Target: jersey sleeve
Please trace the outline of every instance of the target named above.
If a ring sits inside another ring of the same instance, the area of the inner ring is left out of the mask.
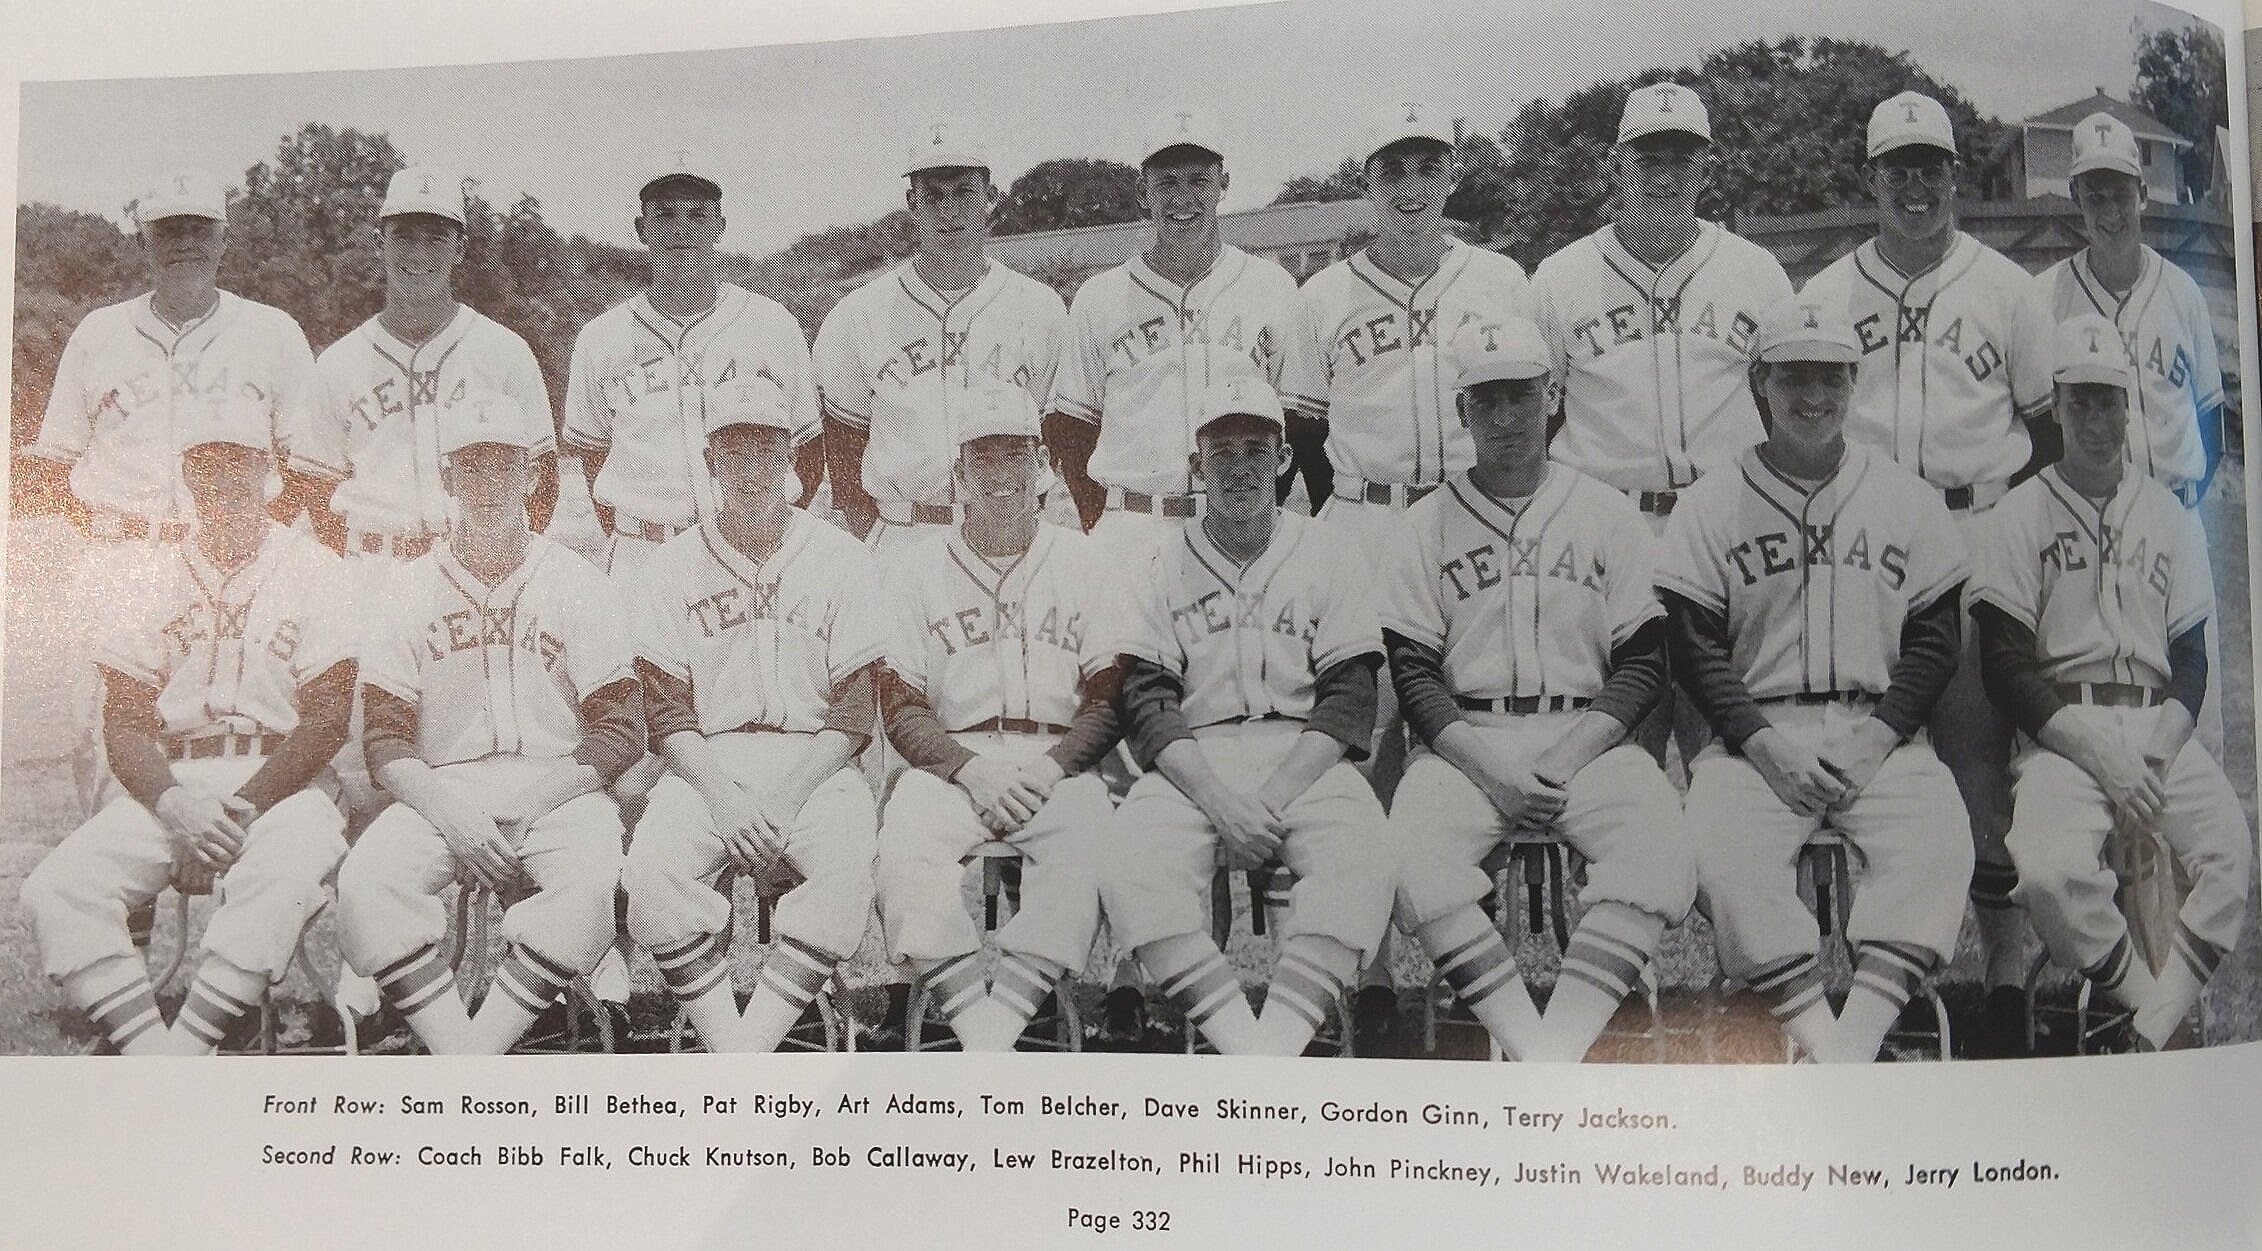
[[[887,599],[886,607],[889,630],[886,653],[887,665],[906,686],[924,696],[930,696],[926,620],[922,607],[921,584],[917,578],[904,578]]]
[[[2177,312],[2189,329],[2193,353],[2191,365],[2194,375],[2189,384],[2195,399],[2195,415],[2223,405],[2225,401],[2224,378],[2212,319],[2197,284],[2177,269]]]
[[[1313,670],[1316,676],[1341,663],[1366,655],[1382,656],[1382,646],[1374,583],[1365,564],[1365,545],[1342,538],[1328,537],[1332,547],[1327,559],[1332,575],[1324,592],[1311,648]]]
[[[843,300],[830,311],[819,327],[812,358],[813,372],[823,414],[856,429],[869,429],[872,403],[869,376],[863,365],[855,331],[856,308],[853,300]]]
[[[1725,564],[1706,515],[1707,492],[1685,493],[1681,505],[1670,515],[1656,554],[1654,584],[1659,591],[1676,594],[1709,611],[1722,614],[1728,610],[1728,584]],[[1735,473],[1733,466],[1724,466],[1718,473]]]
[[[570,447],[599,451],[609,448],[612,435],[612,413],[602,393],[602,381],[597,375],[597,339],[600,333],[600,323],[594,322],[584,327],[576,339],[570,360],[563,424],[563,440]]]
[[[1040,414],[1049,411],[1062,351],[1067,335],[1068,315],[1066,305],[1051,287],[1039,284],[1030,294],[1034,324],[1030,341],[1030,376],[1026,388],[1038,404]]]
[[[427,597],[422,588],[427,580],[425,568],[418,567],[406,581],[412,584],[409,593],[384,606],[373,606],[360,640],[361,661],[359,679],[363,684],[372,685],[413,706],[421,701],[421,675],[417,650],[424,630]]]
[[[2174,639],[2213,617],[2215,608],[2214,588],[2206,537],[2197,512],[2179,506],[2160,508],[2174,527],[2172,564],[2168,571],[2168,638]]]
[[[360,648],[355,623],[360,619],[354,591],[355,582],[345,561],[324,550],[320,550],[299,590],[290,619],[297,641],[291,655],[287,658],[294,685],[303,685],[341,661],[358,659]]]
[[[288,463],[297,459],[295,448],[318,438],[326,413],[314,356],[302,327],[286,313],[274,309],[271,316],[274,356],[274,393],[272,400],[274,443]]]
[[[38,433],[25,452],[68,465],[75,464],[91,444],[96,414],[107,398],[91,394],[95,331],[89,326],[92,315],[73,330],[60,357]]]
[[[1284,407],[1311,412],[1323,411],[1326,388],[1310,326],[1310,317],[1304,297],[1283,269],[1281,275],[1283,307],[1274,322],[1276,339],[1270,373],[1271,380]]]
[[[98,640],[92,650],[93,662],[160,689],[167,683],[174,660],[164,632],[173,614],[186,602],[174,580],[168,577],[160,586],[157,593],[125,606],[124,618]]]
[[[2001,612],[2031,632],[2039,627],[2042,593],[2039,562],[2034,558],[2034,508],[2030,497],[2005,501],[1982,515],[1974,532],[1971,569],[1965,596],[1967,607],[1985,604]]]
[[[1104,276],[1087,282],[1071,305],[1058,364],[1055,372],[1049,409],[1095,425],[1099,424],[1104,403],[1107,371],[1104,335],[1096,324],[1103,297],[1097,289],[1104,282]]]
[[[1334,358],[1332,336],[1327,323],[1332,267],[1310,277],[1302,289],[1302,327],[1315,376],[1314,393],[1310,398],[1310,411],[1323,418],[1329,414],[1334,373]]]
[[[1434,510],[1425,509],[1405,515],[1398,523],[1399,532],[1387,547],[1393,556],[1380,572],[1377,606],[1378,626],[1428,648],[1443,652],[1447,629],[1436,571],[1437,546]]]
[[[2022,415],[2047,408],[2053,400],[2054,342],[2056,323],[2054,312],[2054,287],[2060,271],[2054,267],[2031,279],[2015,272],[2004,280],[2014,284],[2004,294],[2010,320],[2007,366],[2014,410]]]
[[[1561,408],[1569,370],[1569,357],[1554,290],[1558,269],[1544,262],[1535,272],[1527,293],[1527,312],[1547,349],[1550,362],[1548,404],[1550,411]]]
[[[554,454],[558,451],[555,434],[558,428],[556,416],[538,360],[524,338],[507,331],[511,359],[503,383],[505,393],[528,415],[538,417],[545,434],[543,442],[533,449],[535,455]]]
[[[1629,507],[1615,510],[1615,521],[1604,534],[1602,545],[1605,568],[1605,607],[1612,649],[1623,645],[1648,623],[1663,619],[1664,609],[1656,594],[1656,572],[1658,541],[1638,512]]]
[[[349,336],[317,358],[315,379],[316,397],[315,413],[302,438],[289,448],[289,464],[294,470],[336,482],[350,476],[350,434],[353,422],[351,369],[345,358],[352,349]]]
[[[1183,677],[1187,662],[1186,654],[1172,627],[1166,582],[1171,577],[1161,556],[1157,554],[1149,559],[1125,586],[1123,602],[1125,625],[1117,644],[1120,653],[1144,659],[1173,675]]]
[[[562,590],[570,600],[563,615],[573,633],[566,641],[566,668],[578,700],[584,700],[609,684],[634,677],[634,655],[629,628],[613,583],[593,567],[561,552],[558,557],[575,560],[574,577]]]
[[[798,449],[821,434],[821,412],[808,341],[791,313],[773,302],[769,308],[775,345],[769,357],[777,363],[778,381],[786,394],[793,428],[792,443]]]
[[[631,641],[636,657],[678,681],[688,684],[691,680],[690,654],[681,597],[676,591],[674,552],[663,546],[623,588],[630,603]]]
[[[841,582],[831,607],[827,653],[828,676],[836,685],[861,669],[886,657],[888,650],[890,613],[887,595],[881,586],[877,566],[860,550],[854,552],[856,559],[841,561],[837,575]]]
[[[1083,533],[1063,532],[1055,559],[1062,562],[1067,583],[1077,588],[1078,604],[1084,630],[1077,649],[1080,676],[1087,679],[1117,663],[1126,614],[1120,610],[1121,594],[1111,571],[1098,566],[1094,546]]]
[[[1910,493],[1910,508],[1920,519],[1908,560],[1904,587],[1911,613],[1930,608],[1939,598],[1970,578],[1970,561],[1959,528],[1943,503],[1927,488],[1919,486]]]

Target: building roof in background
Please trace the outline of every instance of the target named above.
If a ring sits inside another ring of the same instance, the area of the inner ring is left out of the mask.
[[[2138,138],[2171,143],[2179,147],[2191,147],[2191,141],[2176,133],[2142,107],[2113,97],[2100,88],[2092,95],[2029,117],[2021,124],[2026,127],[2070,131],[2079,121],[2095,112],[2104,111],[2126,124]]]

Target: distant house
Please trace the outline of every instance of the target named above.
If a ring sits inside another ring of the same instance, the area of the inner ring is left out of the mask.
[[[1224,241],[1243,250],[1278,262],[1300,281],[1364,246],[1374,236],[1376,221],[1373,206],[1363,199],[1270,206],[1219,215],[1219,226]],[[1143,222],[1024,234],[991,239],[987,254],[1013,268],[1071,289],[1092,274],[1119,264],[1149,247],[1153,239],[1151,223]],[[1459,234],[1466,227],[1456,221],[1451,227]]]
[[[2099,89],[2095,94],[2030,117],[2020,124],[2013,161],[2014,198],[2029,199],[2050,195],[2070,197],[2070,172],[2074,126],[2094,112],[2106,112],[2128,125],[2138,142],[2149,200],[2156,204],[2192,203],[2206,188],[2187,188],[2178,156],[2193,145],[2143,108],[2115,98]]]

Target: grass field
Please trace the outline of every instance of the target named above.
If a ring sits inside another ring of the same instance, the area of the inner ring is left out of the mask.
[[[38,960],[18,899],[23,878],[73,826],[76,804],[64,758],[58,706],[62,656],[70,654],[53,609],[77,539],[48,519],[16,524],[7,539],[4,655],[0,655],[0,1053],[52,1054],[81,1050],[93,1039],[84,1022],[62,1007]],[[1721,1001],[1713,992],[1714,966],[1707,928],[1694,920],[1671,933],[1661,967],[1660,1022],[1645,1041],[1606,1039],[1597,1056],[1631,1060],[1653,1058],[1659,1037],[1672,1058],[1695,1063],[1780,1060],[1782,1044],[1763,1013],[1744,997]],[[2241,476],[2227,468],[2205,510],[2221,604],[2224,710],[2229,739],[2226,767],[2252,825],[2256,810],[2245,491]],[[2262,1038],[2262,954],[2251,909],[2241,940],[2206,992],[2206,1041],[2212,1044]],[[1976,970],[1975,939],[1968,922],[1959,957],[1943,979],[1943,995],[1954,1008],[1969,1005]],[[585,493],[569,488],[555,533],[588,550],[598,541]],[[1409,1005],[1427,979],[1427,964],[1402,945],[1392,971]],[[1482,1036],[1465,1025],[1446,1024],[1439,1033],[1441,1054],[1482,1056]],[[1554,956],[1551,943],[1526,937],[1522,957],[1538,985],[1547,985]],[[327,978],[336,961],[326,915],[309,938],[318,978]],[[647,1021],[665,1014],[649,966],[642,970],[637,1016]],[[1236,962],[1255,977],[1267,961],[1266,943],[1242,938],[1232,948]],[[295,974],[278,996],[295,1005],[319,992]],[[178,941],[170,907],[160,914],[158,950]],[[1620,1023],[1632,1029],[1644,1026],[1642,1007],[1630,1004]],[[860,981],[874,977],[877,962],[866,959]],[[206,903],[191,912],[191,929],[201,924]],[[2068,993],[2062,979],[2052,990],[2056,999]],[[1082,997],[1096,1000],[1098,987],[1087,987]]]

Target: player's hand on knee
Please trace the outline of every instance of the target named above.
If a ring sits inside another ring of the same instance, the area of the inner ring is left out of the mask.
[[[1036,796],[1040,803],[1050,798],[1053,790],[1066,776],[1060,764],[1049,754],[1039,754],[1020,765],[1016,775],[1018,783]]]
[[[1848,729],[1824,746],[1817,755],[1821,764],[1840,781],[1842,789],[1841,803],[1859,795],[1875,777],[1885,760],[1899,743],[1899,734],[1883,722],[1871,717]]]
[[[1218,803],[1221,810],[1210,814],[1219,834],[1228,866],[1238,869],[1256,868],[1274,859],[1278,854],[1284,830],[1280,817],[1255,797],[1230,790]]]
[[[1844,781],[1824,765],[1814,748],[1772,727],[1753,734],[1744,744],[1743,752],[1778,798],[1794,811],[1807,816],[1820,816],[1848,796]]]
[[[1017,767],[996,758],[977,754],[962,765],[952,780],[966,793],[978,812],[988,814],[992,822],[1014,828],[1030,819],[1043,799],[1039,797],[1031,804],[1032,794],[1020,785]]]
[[[436,814],[427,814],[461,868],[467,869],[479,880],[500,892],[515,884],[519,872],[516,860],[495,821],[483,810],[467,804],[452,803]]]
[[[758,873],[767,865],[769,853],[764,831],[764,820],[757,798],[739,783],[727,780],[704,798],[717,833],[726,853],[741,872]]]
[[[2165,786],[2160,777],[2138,753],[2116,742],[2098,744],[2090,769],[2112,807],[2118,822],[2149,830],[2164,806]]]
[[[1544,830],[1553,824],[1561,814],[1567,798],[1567,790],[1540,777],[1529,759],[1517,757],[1504,760],[1485,770],[1485,776],[1473,779],[1512,830],[1525,831]]]
[[[199,895],[209,893],[219,875],[216,870],[197,861],[194,857],[185,855],[177,857],[170,880],[175,890],[184,895]]]
[[[217,796],[176,785],[159,795],[154,812],[178,851],[211,870],[225,869],[240,854],[246,835]]]

